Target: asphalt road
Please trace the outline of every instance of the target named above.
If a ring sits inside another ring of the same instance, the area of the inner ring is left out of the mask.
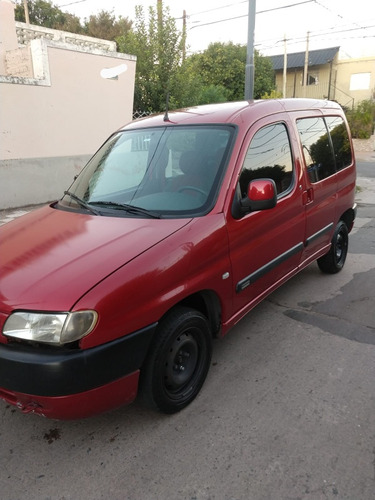
[[[358,176],[371,178],[375,178],[375,161],[363,161],[359,160],[356,164],[357,168],[357,172]],[[375,152],[374,154],[374,159],[375,157]]]
[[[314,263],[274,293],[239,323],[225,339],[216,342],[211,370],[201,393],[192,405],[177,415],[166,416],[148,411],[135,404],[104,415],[76,422],[58,422],[31,415],[24,415],[0,401],[0,495],[3,500],[28,499],[203,500],[313,500],[327,499],[375,500],[375,199],[373,203],[360,203],[355,227],[350,238],[350,250],[345,268],[338,275],[323,275]]]

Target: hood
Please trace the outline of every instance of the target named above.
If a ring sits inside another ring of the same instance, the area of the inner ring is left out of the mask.
[[[1,227],[0,232],[0,310],[7,313],[15,309],[62,311],[69,311],[72,307],[85,293],[110,274],[148,249],[189,223],[191,219],[147,219],[99,216],[59,210],[49,206],[35,211]]]

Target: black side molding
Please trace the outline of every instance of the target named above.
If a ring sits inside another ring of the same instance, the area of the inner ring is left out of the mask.
[[[305,244],[305,248],[315,240],[319,238],[325,234],[329,232],[330,232],[333,227],[333,222],[331,223],[320,230],[306,239]]]
[[[266,274],[274,269],[279,265],[294,255],[302,251],[304,246],[302,242],[296,245],[287,251],[255,271],[238,282],[236,286],[236,292],[239,293],[241,292],[250,285],[262,277]]]

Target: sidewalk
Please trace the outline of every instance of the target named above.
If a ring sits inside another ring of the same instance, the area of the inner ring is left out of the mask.
[[[375,135],[373,135],[368,139],[353,139],[353,143],[355,154],[357,161],[368,161],[375,160]]]
[[[375,178],[357,177],[357,187],[356,202],[359,204],[375,204]],[[375,134],[369,139],[353,139],[353,143],[357,162],[361,161],[362,162],[370,161],[375,162]]]
[[[356,202],[362,204],[375,204],[375,178],[365,178],[357,177],[357,189]],[[375,137],[374,135],[369,139],[365,140],[359,139],[353,139],[356,161],[371,161],[375,162]],[[29,212],[46,204],[46,203],[39,205],[32,205],[23,207],[0,210],[0,226],[17,218],[28,213]]]
[[[11,221],[36,209],[45,205],[47,204],[45,202],[44,204],[38,205],[31,205],[23,207],[8,209],[0,210],[0,226]]]

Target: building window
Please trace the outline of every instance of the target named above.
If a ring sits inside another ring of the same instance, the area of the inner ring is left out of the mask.
[[[317,72],[313,72],[315,73],[308,73],[307,76],[307,86],[314,85],[318,85],[319,83],[319,73]],[[302,80],[301,85],[303,85],[304,79],[304,71],[302,75]]]
[[[371,74],[369,73],[355,73],[357,74],[352,74],[350,80],[350,89],[351,91],[358,90],[368,90],[370,87]]]
[[[318,80],[318,74],[316,73],[312,74],[308,73],[307,81],[307,85],[318,85],[319,81]]]

